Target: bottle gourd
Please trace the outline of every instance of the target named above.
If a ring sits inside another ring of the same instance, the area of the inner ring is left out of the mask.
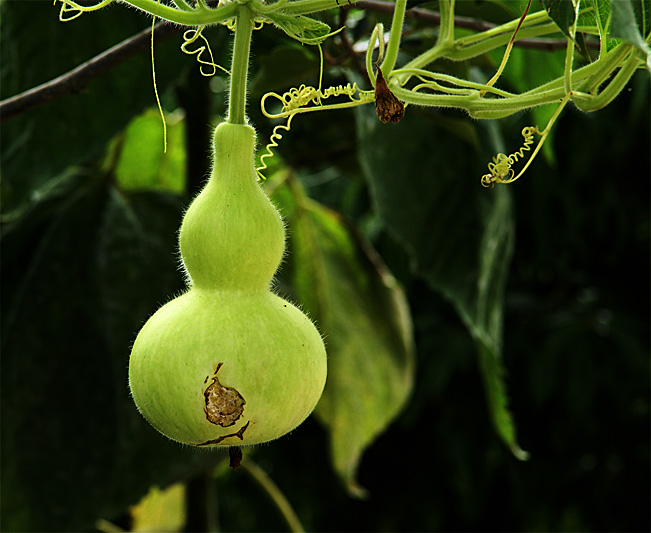
[[[156,311],[140,331],[133,346],[129,366],[129,382],[133,398],[142,415],[159,431],[175,441],[198,446],[234,446],[261,443],[280,437],[298,426],[313,410],[321,395],[326,379],[326,354],[322,338],[310,319],[297,308],[271,291],[271,280],[282,259],[285,245],[284,227],[278,212],[258,184],[254,167],[255,131],[248,125],[220,123],[214,133],[214,160],[211,176],[202,192],[192,202],[183,219],[179,239],[181,254],[188,278],[188,290]]]

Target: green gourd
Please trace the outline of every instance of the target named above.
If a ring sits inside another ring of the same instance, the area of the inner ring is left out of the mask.
[[[197,446],[234,446],[260,443],[276,439],[298,426],[313,410],[321,395],[326,379],[326,354],[322,338],[310,319],[297,308],[271,291],[271,280],[282,259],[285,245],[284,227],[280,215],[258,184],[254,166],[255,132],[250,126],[222,122],[215,130],[213,167],[209,181],[187,210],[180,231],[180,249],[188,280],[188,290],[156,311],[140,330],[132,349],[129,366],[129,381],[133,398],[142,415],[159,431],[173,440]]]

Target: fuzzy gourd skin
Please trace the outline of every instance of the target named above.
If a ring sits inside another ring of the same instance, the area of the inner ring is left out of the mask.
[[[213,167],[210,180],[186,212],[181,228],[179,242],[190,285],[185,293],[164,305],[147,321],[134,342],[129,365],[129,378],[132,395],[139,410],[154,427],[173,440],[197,446],[231,446],[261,443],[278,438],[298,426],[313,410],[321,395],[326,379],[326,354],[322,339],[312,322],[296,307],[270,291],[271,280],[280,263],[284,250],[284,228],[278,212],[258,185],[253,163],[255,132],[250,126],[221,123],[215,131]]]

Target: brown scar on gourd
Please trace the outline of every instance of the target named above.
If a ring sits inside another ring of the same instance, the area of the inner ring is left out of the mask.
[[[204,412],[207,420],[212,423],[224,427],[229,427],[235,424],[242,415],[246,402],[242,396],[235,388],[224,386],[220,383],[217,374],[224,363],[219,363],[209,384],[203,393],[205,402],[204,407]],[[208,381],[208,376],[204,382]]]
[[[234,433],[222,436],[216,439],[210,440],[203,443],[197,444],[197,446],[208,446],[220,444],[224,439],[231,437],[236,437],[243,441],[243,435],[251,422],[249,420],[241,429]]]

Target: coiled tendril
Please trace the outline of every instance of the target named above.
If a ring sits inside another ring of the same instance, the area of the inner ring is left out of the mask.
[[[256,170],[259,180],[263,181],[267,178],[261,173],[268,168],[268,166],[265,160],[274,156],[273,149],[278,146],[277,140],[282,140],[282,134],[278,132],[281,130],[290,131],[291,125],[291,121],[294,115],[290,115],[286,124],[279,124],[274,127],[268,143],[265,148],[265,153],[260,156],[260,166]]]
[[[543,145],[549,134],[553,125],[565,106],[570,100],[574,94],[571,90],[561,99],[560,104],[553,114],[544,130],[540,131],[537,126],[533,127],[530,126],[523,128],[522,133],[524,140],[523,146],[517,151],[508,156],[501,153],[494,157],[492,162],[488,162],[488,169],[490,173],[482,176],[481,183],[484,187],[493,187],[495,183],[511,183],[523,175],[526,170],[538,153]],[[531,156],[519,173],[515,175],[512,165],[525,157],[524,151],[531,151],[534,142],[533,139],[534,134],[541,136],[540,141],[532,152]]]
[[[180,48],[185,54],[192,55],[197,55],[196,59],[200,66],[200,71],[202,75],[208,77],[213,76],[218,68],[230,75],[229,71],[214,62],[214,58],[208,42],[206,38],[202,33],[204,27],[200,27],[196,29],[190,29],[184,32],[183,37],[184,41]],[[192,50],[187,47],[193,44],[200,38],[204,44]],[[201,58],[206,51],[210,59],[208,60]],[[211,71],[204,71],[204,66],[207,66],[211,67]]]
[[[59,16],[59,20],[62,22],[67,22],[75,19],[80,16],[85,12],[94,11],[100,9],[113,2],[115,0],[100,0],[97,4],[89,6],[83,6],[71,0],[54,0],[54,6],[60,1],[61,5]]]
[[[323,54],[319,44],[321,60],[319,83],[319,88],[303,84],[296,88],[291,88],[282,95],[274,92],[266,93],[261,100],[261,111],[267,118],[287,118],[286,124],[280,124],[275,127],[270,137],[270,141],[265,148],[266,152],[260,157],[260,166],[256,169],[260,179],[266,179],[261,172],[268,168],[265,160],[274,156],[273,149],[278,146],[277,140],[283,139],[280,130],[290,131],[291,121],[295,114],[320,110],[333,109],[339,109],[356,106],[374,101],[374,91],[361,91],[356,83],[328,87],[324,90],[321,89],[321,82],[323,74]],[[271,113],[266,110],[266,102],[268,98],[274,98],[282,105],[279,113]],[[325,105],[321,102],[329,97],[347,96],[350,101]]]
[[[265,94],[262,99],[261,104],[263,114],[270,118],[287,118],[286,124],[280,124],[276,125],[270,137],[270,141],[265,148],[265,152],[260,158],[260,166],[256,169],[259,177],[264,180],[262,172],[268,168],[266,160],[274,155],[273,149],[278,146],[277,140],[283,139],[280,130],[290,131],[292,118],[298,113],[318,110],[342,108],[357,105],[371,101],[368,95],[369,91],[360,91],[356,83],[344,85],[333,86],[323,90],[304,85],[288,90],[282,96],[272,92]],[[265,106],[266,100],[269,96],[275,98],[282,103],[281,112],[273,114],[268,112]],[[350,102],[327,105],[322,105],[322,100],[337,96],[349,96]],[[313,103],[313,107],[306,107]]]
[[[523,146],[517,151],[507,156],[502,153],[497,154],[493,159],[493,161],[488,163],[488,169],[491,174],[486,174],[481,178],[481,182],[484,187],[493,187],[495,183],[510,183],[516,180],[522,173],[516,177],[512,165],[525,157],[524,151],[530,151],[531,147],[534,142],[534,134],[543,135],[537,127],[524,127],[521,133],[524,139]]]

